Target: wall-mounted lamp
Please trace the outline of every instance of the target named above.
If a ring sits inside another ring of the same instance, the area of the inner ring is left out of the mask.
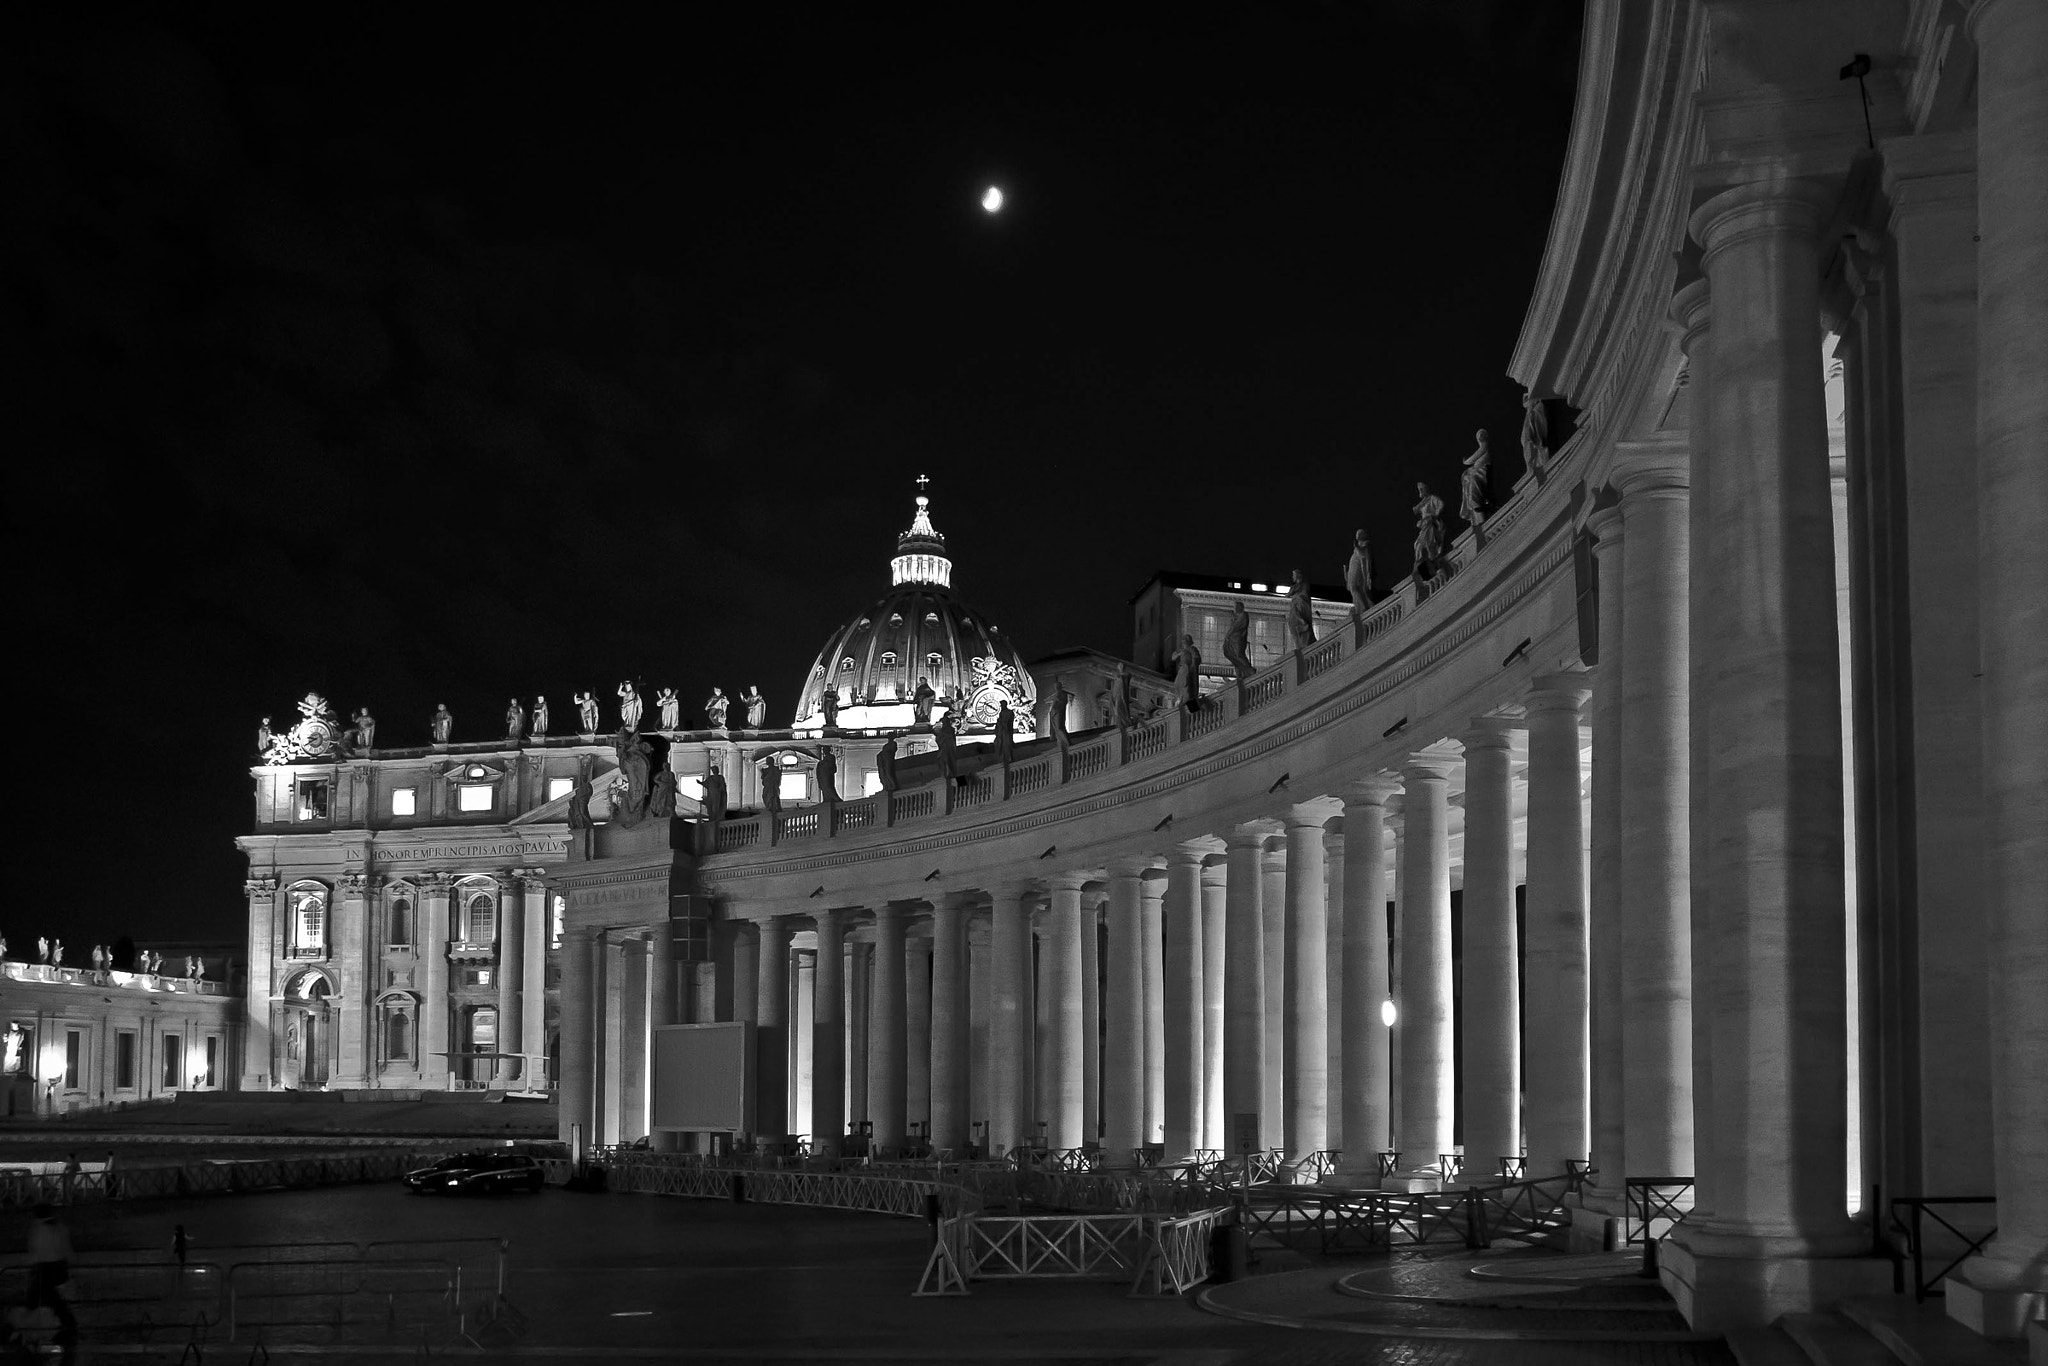
[[[1380,1015],[1383,1025],[1391,1029],[1395,1025],[1397,1017],[1397,1011],[1395,1003],[1390,998],[1383,1001],[1380,1011]]]
[[[1408,718],[1404,716],[1383,731],[1383,738],[1390,738],[1406,727],[1408,723]]]

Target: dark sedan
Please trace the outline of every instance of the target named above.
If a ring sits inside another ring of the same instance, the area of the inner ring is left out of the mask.
[[[545,1184],[544,1170],[532,1156],[511,1152],[472,1152],[445,1158],[430,1167],[407,1173],[403,1180],[414,1193],[468,1194],[513,1191],[539,1192]]]

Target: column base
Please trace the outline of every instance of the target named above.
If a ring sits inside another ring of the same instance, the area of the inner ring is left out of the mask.
[[[1567,1250],[1575,1254],[1611,1251],[1622,1245],[1625,1236],[1620,1215],[1584,1203],[1569,1208],[1571,1223],[1567,1233]]]
[[[1818,1257],[1751,1255],[1702,1255],[1675,1236],[1664,1240],[1659,1249],[1659,1279],[1695,1331],[1716,1332],[1770,1324],[1785,1314],[1829,1311],[1846,1298],[1890,1295],[1894,1269],[1890,1260],[1865,1256]]]
[[[2029,1325],[2048,1315],[2048,1292],[2006,1285],[1983,1285],[1983,1270],[1973,1260],[1944,1280],[1944,1301],[1948,1317],[1988,1339],[2019,1340],[2029,1332]]]
[[[1378,1185],[1381,1190],[1405,1193],[1423,1193],[1439,1191],[1446,1186],[1440,1170],[1432,1167],[1401,1171],[1379,1178]]]

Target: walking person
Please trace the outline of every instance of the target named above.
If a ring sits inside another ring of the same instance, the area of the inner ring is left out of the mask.
[[[30,1272],[27,1308],[33,1311],[47,1304],[59,1319],[59,1341],[74,1340],[77,1335],[77,1321],[60,1288],[69,1280],[72,1249],[69,1231],[47,1203],[39,1203],[32,1210],[33,1218],[28,1241]]]

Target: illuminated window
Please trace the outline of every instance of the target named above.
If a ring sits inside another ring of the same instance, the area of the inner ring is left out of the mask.
[[[855,662],[851,657],[847,657],[842,660],[840,668],[842,672],[852,672],[855,668]]]
[[[931,652],[926,657],[926,662],[930,667],[935,669],[941,666],[943,659],[941,654],[937,652]]]
[[[495,898],[488,893],[477,893],[469,898],[466,904],[465,942],[473,944],[489,944],[495,937]]]
[[[473,1014],[471,1020],[471,1045],[473,1050],[479,1052],[494,1051],[497,1043],[497,1011],[491,1008],[479,1008]]]
[[[874,795],[882,790],[881,777],[878,771],[870,771],[864,775],[862,796],[870,796]]]
[[[327,890],[318,884],[309,883],[296,886],[290,894],[292,949],[294,957],[324,957],[327,898]]]
[[[468,969],[463,972],[462,981],[465,986],[475,986],[486,987],[491,984],[492,972],[488,969]]]
[[[63,1083],[65,1090],[76,1090],[81,1088],[80,1073],[84,1039],[83,1032],[79,1030],[66,1030],[65,1066]]]
[[[939,620],[938,614],[934,611],[928,611],[925,615],[924,619],[927,624],[938,624]]]
[[[701,776],[683,776],[678,778],[678,792],[682,795],[698,801],[703,800],[705,779]]]
[[[779,794],[784,801],[803,801],[808,795],[808,777],[801,772],[783,772],[779,779]]]
[[[137,1034],[131,1031],[122,1031],[117,1034],[116,1075],[116,1088],[128,1090],[136,1089]]]
[[[219,1056],[219,1036],[210,1035],[205,1038],[204,1069],[201,1081],[205,1087],[211,1088],[217,1085],[216,1079]]]
[[[409,898],[401,896],[392,901],[389,913],[389,930],[387,943],[392,946],[402,947],[412,945],[412,906]]]
[[[566,903],[564,896],[557,894],[552,898],[550,944],[551,948],[560,948],[564,938]]]
[[[490,784],[463,784],[458,789],[458,810],[465,812],[487,812],[492,809],[493,797],[493,789]]]
[[[324,778],[299,779],[295,789],[294,818],[299,821],[323,821],[329,819],[330,807],[331,782]]]
[[[162,1076],[161,1085],[163,1090],[178,1090],[183,1088],[182,1063],[182,1042],[180,1036],[175,1034],[164,1034],[162,1038]]]
[[[881,657],[881,664],[885,667],[894,668],[898,662],[898,655],[893,651],[885,651]]]
[[[417,806],[417,798],[416,789],[411,787],[393,789],[391,795],[391,813],[396,816],[408,816],[416,814]]]
[[[558,778],[549,779],[547,791],[547,799],[551,802],[568,795],[574,790],[574,780],[570,778]]]

